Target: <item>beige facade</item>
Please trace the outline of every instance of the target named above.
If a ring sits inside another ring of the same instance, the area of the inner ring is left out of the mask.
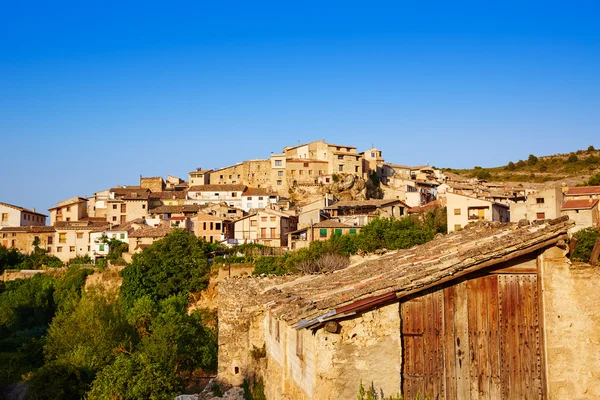
[[[234,238],[240,243],[257,243],[272,247],[286,247],[288,243],[287,238],[287,234],[297,228],[297,217],[278,211],[267,209],[263,209],[254,214],[242,218],[238,220],[234,221]]]
[[[87,199],[80,197],[75,197],[73,198],[59,202],[57,206],[49,209],[50,215],[50,225],[54,225],[58,221],[78,221],[88,217],[88,210]]]
[[[517,203],[510,202],[510,216],[511,222],[517,222],[523,219],[531,221],[558,218],[561,214],[561,209],[563,202],[564,195],[560,187],[550,188],[529,194],[526,201]]]
[[[384,165],[384,161],[381,150],[375,148],[371,148],[361,153],[363,160],[363,169],[367,175],[374,172],[381,180],[381,177],[385,176]]]
[[[110,190],[106,188],[106,190],[95,192],[93,196],[89,197],[87,202],[88,208],[88,216],[94,218],[106,218],[108,209],[107,208],[107,202],[110,197]]]
[[[213,169],[205,170],[201,168],[197,168],[195,171],[189,172],[189,186],[193,186],[208,185],[210,184],[210,175]]]
[[[52,254],[59,258],[62,262],[67,262],[76,257],[92,256],[92,249],[90,235],[92,232],[101,231],[109,227],[108,223],[87,221],[58,221],[55,225],[55,233],[53,243],[53,250]]]
[[[22,207],[0,202],[0,227],[35,226],[41,226],[45,225],[47,216],[36,212],[35,209],[31,210]]]
[[[469,222],[486,221],[490,221],[509,222],[510,218],[510,210],[507,205],[496,203],[486,200],[466,196],[454,193],[446,193],[447,215],[447,224],[449,233],[464,228]]]
[[[227,239],[226,225],[225,221],[218,217],[200,212],[196,218],[194,234],[198,237],[203,239],[208,243],[220,242]]]
[[[110,189],[109,198],[107,201],[107,222],[113,225],[119,225],[148,215],[150,201],[149,198],[151,193],[149,189],[139,187],[122,187]]]
[[[291,250],[295,250],[308,247],[312,241],[325,241],[329,239],[334,235],[359,234],[361,227],[349,225],[332,220],[326,220],[304,228],[288,233],[288,242]]]
[[[357,175],[362,177],[364,173],[363,168],[363,156],[356,151],[356,147],[344,145],[330,144],[323,140],[297,146],[284,148],[284,152],[288,159],[309,159],[322,161],[326,161],[328,164],[326,175],[339,174],[344,174]]]

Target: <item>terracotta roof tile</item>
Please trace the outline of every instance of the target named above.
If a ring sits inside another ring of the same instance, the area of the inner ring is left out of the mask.
[[[186,199],[187,191],[183,190],[185,191],[172,191],[154,192],[149,194],[149,199],[157,199],[162,200],[173,199],[184,200]]]
[[[575,187],[569,188],[566,194],[569,195],[600,195],[600,186],[587,186],[585,187]]]
[[[204,205],[188,204],[190,205],[165,205],[159,206],[154,208],[149,211],[150,214],[162,214],[185,213],[196,213],[208,206]]]
[[[333,220],[325,220],[327,221],[322,221],[313,225],[314,228],[356,228],[353,226],[349,225]]]
[[[1,205],[12,208],[17,209],[17,210],[22,212],[26,212],[39,215],[46,217],[47,217],[47,215],[39,213],[30,209],[2,202],[0,202],[0,206]]]
[[[379,301],[390,301],[431,287],[485,267],[490,267],[512,257],[552,245],[566,238],[568,230],[573,224],[566,216],[539,225],[519,227],[515,224],[479,223],[455,233],[449,234],[420,246],[388,253],[378,259],[363,262],[333,273],[298,277],[256,278],[243,278],[226,280],[220,284],[219,292],[225,295],[248,289],[255,291],[256,301],[272,310],[273,315],[301,328],[317,325],[324,318],[345,317],[347,313],[369,304],[372,308]]]
[[[587,209],[591,209],[595,207],[598,203],[600,200],[597,199],[593,200],[583,199],[581,200],[569,200],[564,203],[561,209],[562,210],[568,210]]]

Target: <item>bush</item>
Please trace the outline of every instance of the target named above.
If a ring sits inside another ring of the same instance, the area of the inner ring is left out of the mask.
[[[600,172],[597,173],[588,179],[590,180],[587,181],[587,185],[592,186],[600,186]]]
[[[528,164],[531,165],[536,165],[538,161],[538,159],[535,155],[531,154],[530,154],[528,158]]]
[[[567,161],[569,163],[575,163],[579,160],[576,154],[575,153],[571,153],[568,158]]]
[[[595,147],[593,145],[589,145],[591,146],[588,146],[587,151],[590,152],[595,151]]]
[[[574,235],[577,239],[577,244],[573,254],[573,258],[580,261],[587,262],[590,260],[592,250],[595,244],[597,239],[600,238],[600,229],[590,228],[586,228],[575,233]]]
[[[266,275],[284,275],[290,272],[286,267],[285,262],[285,257],[279,256],[262,256],[257,259],[254,263],[255,268],[252,275],[268,274]]]

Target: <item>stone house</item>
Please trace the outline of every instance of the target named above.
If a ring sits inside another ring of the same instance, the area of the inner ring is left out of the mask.
[[[279,195],[275,192],[268,190],[264,188],[252,188],[248,187],[242,194],[241,209],[247,212],[253,209],[261,209],[273,204],[276,204],[279,199]]]
[[[102,218],[106,219],[107,215],[107,202],[110,198],[110,189],[100,191],[96,192],[95,191],[94,195],[87,198],[87,206],[88,208],[87,213],[89,217],[96,218]]]
[[[59,258],[62,262],[67,262],[76,257],[91,256],[92,252],[90,235],[94,232],[101,231],[109,228],[109,223],[89,220],[83,220],[81,221],[57,221],[54,227],[56,231],[53,243],[53,250],[52,254]]]
[[[325,241],[335,234],[355,234],[359,233],[361,228],[358,226],[354,226],[341,223],[335,220],[326,220],[304,228],[288,233],[288,241],[290,249],[294,250],[308,247],[312,241]]]
[[[565,194],[565,200],[578,200],[587,199],[589,200],[600,199],[600,186],[586,186],[582,187],[574,187],[568,188]]]
[[[300,205],[296,209],[296,214],[298,218],[298,228],[303,228],[308,227],[312,224],[320,222],[321,220],[325,218],[323,210],[327,207],[333,205],[336,201],[333,196],[326,194],[323,197],[305,204]]]
[[[352,146],[333,144],[329,144],[323,140],[319,140],[305,144],[294,146],[289,146],[284,148],[284,153],[287,159],[300,159],[324,161],[327,162],[327,170],[321,174],[317,173],[316,175],[348,174],[362,177],[364,173],[363,168],[363,156],[356,151],[356,147]]]
[[[405,397],[428,396],[433,399],[600,398],[598,343],[600,339],[600,284],[595,267],[581,263],[573,266],[568,259],[567,232],[573,223],[562,218],[533,226],[519,227],[514,224],[480,223],[415,248],[389,253],[378,259],[363,262],[333,273],[298,277],[246,277],[226,280],[219,285],[219,354],[218,379],[226,384],[241,385],[246,378],[263,380],[266,400],[350,399],[356,398],[360,381],[386,396],[402,393]],[[266,348],[264,358],[253,357],[252,349]]]
[[[35,249],[33,244],[36,238],[39,240],[39,247],[52,255],[53,249],[52,245],[53,245],[55,233],[55,228],[52,226],[43,226],[32,225],[28,226],[6,227],[0,228],[0,242],[4,247],[17,249],[22,253],[29,254]]]
[[[153,208],[165,205],[169,206],[174,205],[184,205],[187,198],[187,190],[182,191],[167,191],[155,192],[149,193],[148,197],[149,205],[149,209],[152,210]]]
[[[45,226],[47,216],[37,212],[33,208],[32,210],[6,203],[0,202],[0,227],[35,226]]]
[[[205,170],[199,167],[195,171],[189,172],[189,185],[191,186],[210,185],[210,175],[213,170],[211,169]]]
[[[239,243],[256,243],[272,247],[287,247],[288,243],[288,233],[297,229],[297,217],[284,212],[268,209],[262,209],[253,214],[241,218],[233,222],[234,228],[234,239]]]
[[[489,221],[508,222],[510,219],[510,209],[508,205],[493,202],[488,200],[467,196],[460,194],[447,192],[446,196],[447,214],[447,220],[448,232],[452,232],[464,228],[468,223],[480,221]]]
[[[131,255],[141,252],[145,248],[151,246],[156,241],[162,239],[172,232],[173,229],[168,221],[161,221],[158,226],[140,226],[128,235],[129,243],[129,248],[128,253]]]
[[[382,156],[382,151],[375,148],[371,148],[363,152],[359,153],[363,159],[363,171],[368,175],[374,172],[381,181],[381,177],[385,176],[384,166],[385,162]]]
[[[568,200],[562,205],[561,212],[562,215],[567,215],[571,220],[575,222],[575,225],[571,228],[570,233],[573,233],[583,229],[592,227],[595,228],[600,227],[600,213],[599,209],[600,199],[585,199]]]
[[[540,191],[528,194],[526,201],[522,202],[510,202],[510,218],[511,222],[517,222],[525,218],[531,222],[536,220],[553,219],[558,218],[561,214],[561,208],[563,204],[564,195],[560,187],[554,187],[545,189]]]
[[[243,185],[262,188],[271,186],[271,159],[256,159],[241,162],[234,165],[216,170],[210,172],[210,185]]]
[[[233,207],[242,208],[242,194],[246,189],[246,185],[240,184],[212,184],[208,185],[191,186],[188,190],[186,204],[198,204],[219,203],[223,202]]]
[[[372,199],[368,200],[340,201],[335,203],[323,209],[329,213],[329,218],[336,219],[340,222],[354,226],[365,226],[371,221],[376,218],[400,218],[406,215],[410,207],[403,202],[397,199]]]
[[[147,189],[153,192],[160,192],[164,191],[166,186],[163,177],[144,177],[140,176],[140,187],[143,189]]]
[[[139,186],[130,186],[126,187],[111,188],[109,191],[109,198],[107,201],[107,222],[114,225],[120,225],[132,220],[144,217],[148,215],[150,190]]]
[[[198,237],[202,238],[207,242],[211,243],[216,242],[221,242],[233,236],[233,224],[231,220],[229,220],[203,212],[199,212],[196,217],[194,234]]]
[[[57,206],[49,209],[50,215],[50,225],[54,225],[58,221],[78,221],[88,217],[88,212],[87,199],[82,197],[75,197],[70,199],[59,202]]]

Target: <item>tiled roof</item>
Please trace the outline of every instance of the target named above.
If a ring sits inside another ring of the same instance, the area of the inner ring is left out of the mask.
[[[126,232],[132,231],[135,227],[135,225],[145,224],[145,219],[143,218],[138,218],[127,222],[126,223],[114,226],[112,228],[108,229],[108,231],[113,232],[121,232],[128,231]]]
[[[408,208],[406,204],[401,201],[397,199],[372,199],[368,200],[344,201],[340,201],[324,209],[329,209],[350,208],[371,206],[378,207],[383,207],[387,205],[396,204],[398,203]]]
[[[381,299],[392,301],[461,277],[469,273],[501,263],[555,244],[560,240],[566,240],[568,230],[573,224],[566,216],[538,225],[519,227],[515,224],[479,223],[455,233],[449,234],[420,246],[389,253],[378,259],[363,262],[333,273],[298,277],[252,278],[229,279],[223,282],[223,293],[238,293],[246,289],[252,290],[257,301],[272,310],[274,316],[293,324],[298,328],[315,326],[325,319],[341,318],[357,311],[359,305],[371,304],[361,310],[376,306]]]
[[[248,187],[242,194],[242,196],[268,196],[277,195],[277,193],[266,189],[264,188],[252,188]]]
[[[583,199],[581,200],[569,200],[564,203],[561,209],[562,210],[570,210],[587,209],[591,209],[595,207],[598,203],[600,201],[597,199],[593,200]]]
[[[246,188],[246,185],[238,184],[234,185],[226,184],[220,185],[214,184],[216,185],[199,185],[190,187],[188,191],[191,192],[219,192],[230,191],[232,192],[239,191],[243,192]]]
[[[0,228],[0,231],[5,232],[18,232],[39,233],[54,232],[56,231],[54,226],[20,226],[16,227],[6,227]]]
[[[105,221],[101,222],[93,221],[56,221],[54,227],[57,229],[83,229],[85,230],[90,229],[107,228],[111,225]]]
[[[197,170],[189,172],[189,174],[204,174],[212,171],[212,169],[197,169]]]
[[[0,202],[0,206],[1,205],[15,209],[19,210],[18,211],[30,213],[35,214],[42,216],[47,217],[47,215],[39,213],[30,209],[2,202]]]
[[[117,196],[130,196],[134,193],[137,193],[139,195],[150,192],[150,190],[145,188],[141,188],[140,186],[128,186],[126,187],[122,187],[112,188],[108,191],[112,193],[113,193]]]
[[[161,199],[159,200],[172,199],[184,200],[186,199],[187,191],[165,191],[161,192],[154,192],[149,194],[149,199]]]
[[[172,230],[172,229],[168,223],[166,224],[162,224],[156,227],[146,226],[136,230],[128,235],[131,238],[159,238],[167,236]]]
[[[587,186],[585,187],[575,187],[569,188],[566,194],[569,195],[600,195],[600,186]]]
[[[315,159],[295,158],[287,158],[286,161],[286,163],[318,163],[327,164],[328,162],[329,161]]]
[[[49,211],[52,210],[60,208],[65,207],[83,202],[87,202],[87,198],[78,197],[74,197],[76,198],[71,199],[61,202],[56,206],[48,209]]]
[[[171,217],[170,220],[177,221],[182,221],[187,219],[187,217],[183,216],[173,216],[175,217]]]
[[[354,228],[354,226],[349,225],[333,220],[327,220],[320,222],[313,225],[314,228]]]
[[[206,207],[206,205],[200,205],[191,204],[187,205],[165,205],[159,206],[154,208],[149,211],[150,214],[162,214],[185,213],[195,213]]]

